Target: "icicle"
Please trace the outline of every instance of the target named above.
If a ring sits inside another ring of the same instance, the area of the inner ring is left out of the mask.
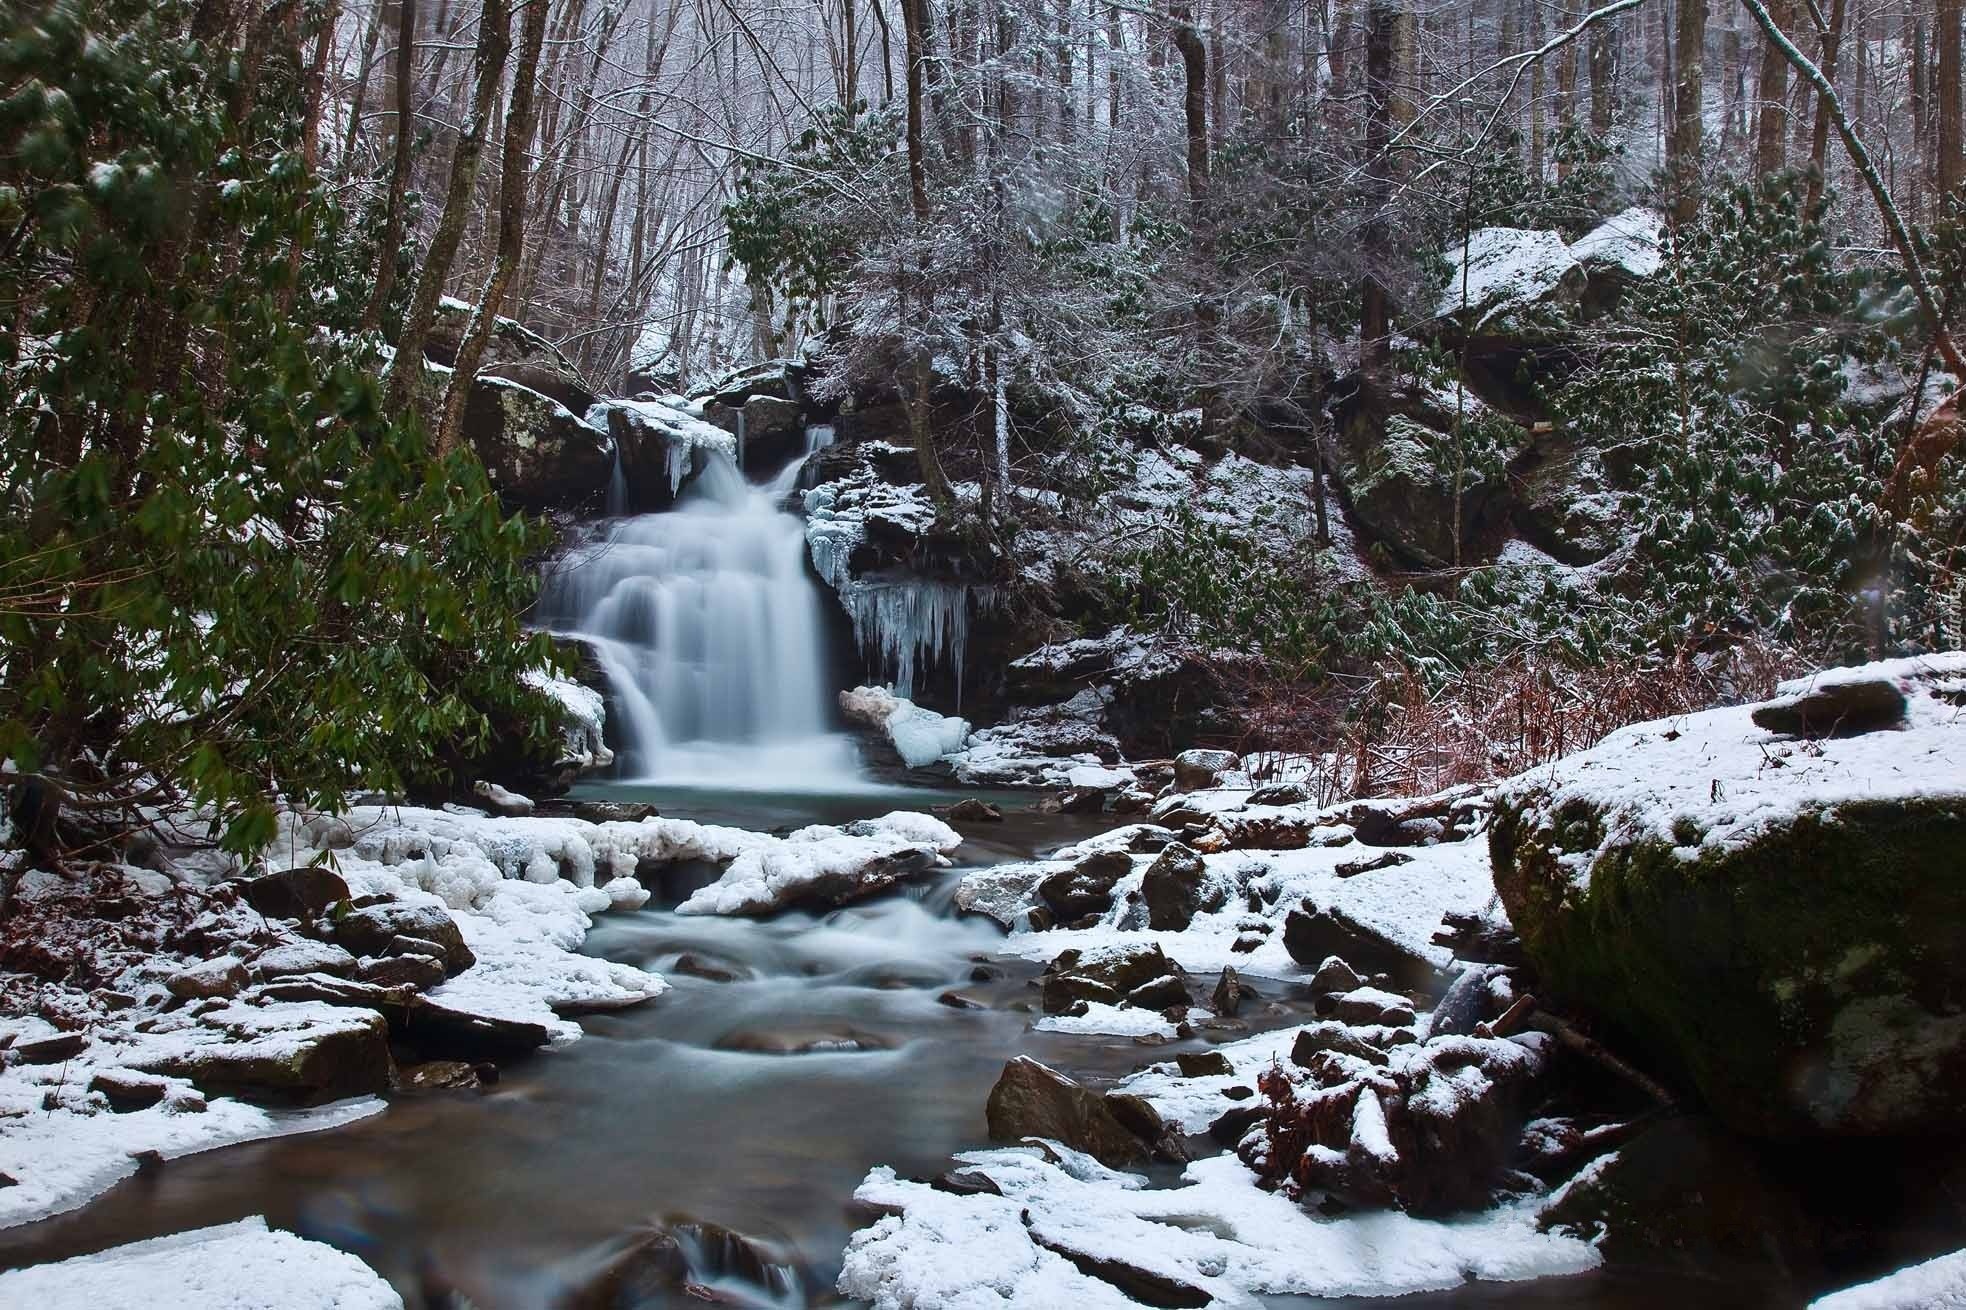
[[[881,676],[891,675],[898,695],[913,697],[917,676],[947,661],[955,674],[960,701],[971,608],[986,608],[994,601],[994,590],[961,582],[911,580],[855,580],[840,588],[840,597],[853,625],[857,642],[868,656],[878,660]],[[827,565],[819,563],[820,543],[812,541],[816,564],[824,575]]]
[[[606,513],[609,518],[619,517],[626,512],[627,488],[621,457],[620,442],[614,442],[611,473],[607,492]]]

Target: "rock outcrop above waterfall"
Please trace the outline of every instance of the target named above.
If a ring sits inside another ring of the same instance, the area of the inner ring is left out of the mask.
[[[1512,781],[1499,792],[1492,842],[1497,890],[1548,986],[1602,1016],[1687,1083],[1732,1127],[1764,1135],[1960,1133],[1956,1088],[1966,1076],[1966,964],[1955,947],[1966,933],[1966,884],[1959,875],[1966,834],[1966,655],[1951,654],[1837,670],[1783,685],[1779,700],[1623,728],[1590,750]],[[1763,723],[1804,728],[1803,736],[1769,730]]]

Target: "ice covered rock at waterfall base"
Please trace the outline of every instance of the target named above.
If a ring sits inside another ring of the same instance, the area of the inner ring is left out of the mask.
[[[967,719],[943,715],[919,706],[884,687],[864,686],[840,693],[840,706],[850,720],[881,729],[908,768],[921,768],[961,749],[971,729]]]
[[[948,862],[943,855],[958,848],[962,839],[954,829],[929,815],[900,811],[838,827],[812,825],[781,839],[757,836],[731,860],[718,881],[698,890],[677,908],[680,914],[763,914],[794,905],[834,906],[883,891],[904,879]]]
[[[524,677],[525,684],[549,696],[560,709],[564,760],[583,772],[606,767],[614,762],[614,754],[605,744],[606,701],[601,692],[580,682],[554,676],[541,671],[533,671]]]
[[[159,1310],[401,1310],[402,1300],[385,1280],[355,1257],[325,1244],[269,1228],[261,1216],[133,1243],[94,1254],[0,1274],[0,1303],[47,1310],[105,1310],[138,1306]]]
[[[666,482],[667,499],[673,500],[700,457],[723,456],[734,463],[738,456],[735,436],[701,417],[699,403],[671,395],[651,399],[607,401],[590,412],[587,419],[615,432],[630,482],[648,484],[651,490],[661,490]],[[623,415],[619,423],[609,419],[607,409]]]
[[[1811,1303],[1809,1310],[1966,1310],[1966,1249],[1902,1269],[1886,1277],[1822,1297]]]
[[[1386,1211],[1327,1220],[1255,1185],[1254,1177],[1231,1155],[1188,1165],[1180,1187],[1148,1189],[1057,1146],[965,1152],[955,1159],[989,1177],[1003,1193],[957,1196],[902,1179],[886,1166],[870,1171],[854,1198],[887,1216],[855,1234],[846,1252],[838,1290],[880,1307],[950,1310],[981,1305],[1121,1307],[1139,1305],[1118,1287],[1159,1288],[1163,1304],[1246,1304],[1259,1295],[1390,1296],[1456,1288],[1469,1280],[1512,1281],[1585,1272],[1601,1262],[1583,1241],[1536,1232],[1533,1208],[1513,1204],[1448,1224]]]

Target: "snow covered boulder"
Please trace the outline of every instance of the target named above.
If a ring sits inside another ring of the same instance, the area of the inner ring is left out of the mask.
[[[1736,1130],[1776,1137],[1960,1132],[1959,1088],[1966,1070],[1966,886],[1960,855],[1966,844],[1966,653],[1876,663],[1784,684],[1778,702],[1792,707],[1836,683],[1892,683],[1906,704],[1899,726],[1821,739],[1768,731],[1760,706],[1730,708],[1624,728],[1588,751],[1512,780],[1499,790],[1490,840],[1497,890],[1547,986],[1595,1010],[1700,1094]]]
[[[971,729],[966,719],[940,715],[882,687],[864,686],[840,693],[839,702],[848,720],[881,730],[908,768],[922,768],[960,750]]]
[[[559,400],[507,379],[481,376],[469,391],[462,430],[483,463],[493,487],[508,507],[530,511],[598,507],[604,498],[614,464],[615,443],[605,428],[591,426]]]

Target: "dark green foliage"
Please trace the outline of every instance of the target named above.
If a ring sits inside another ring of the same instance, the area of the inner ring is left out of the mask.
[[[8,13],[0,44],[0,199],[11,249],[0,265],[0,381],[9,399],[0,428],[0,758],[11,776],[39,774],[96,811],[181,798],[206,806],[228,849],[249,853],[272,836],[275,797],[332,808],[353,788],[421,782],[483,745],[493,718],[547,733],[548,703],[520,685],[521,671],[552,663],[551,646],[518,623],[535,585],[526,560],[541,538],[524,520],[504,518],[472,456],[431,463],[419,428],[379,412],[373,353],[332,334],[364,291],[340,216],[301,164],[296,51],[268,24],[191,40],[188,4],[73,0]]]

